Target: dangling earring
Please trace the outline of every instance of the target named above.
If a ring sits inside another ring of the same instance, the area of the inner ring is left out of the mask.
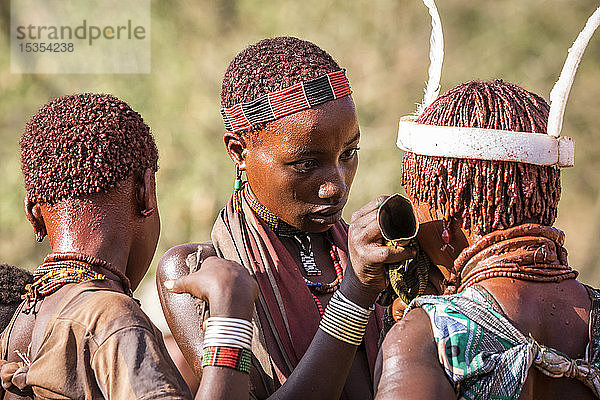
[[[452,251],[454,246],[450,245],[451,237],[450,228],[449,230],[450,221],[443,219],[442,221],[443,225],[443,229],[441,234],[441,238],[444,244],[440,249],[442,251],[446,251],[449,247]]]
[[[145,209],[141,211],[141,214],[145,217],[147,217],[153,214],[155,210],[155,208],[148,208],[150,209]]]
[[[450,221],[449,211],[443,203],[441,205],[441,210],[443,215],[442,220],[443,227],[441,235],[442,242],[444,243],[440,250],[445,252],[449,248],[452,250],[454,250],[452,245],[450,245],[451,240]],[[446,194],[446,199],[448,198]]]
[[[236,165],[235,167],[236,171],[236,178],[234,182],[234,190],[237,191],[241,189],[242,185],[242,179],[241,181],[242,172],[239,168],[237,164]]]
[[[237,164],[235,166],[235,171],[236,177],[234,183],[234,189],[233,198],[234,210],[237,212],[241,212],[242,208],[242,198],[241,194],[242,184],[242,172]]]
[[[36,232],[35,235],[35,237],[36,241],[41,243],[43,240],[45,236],[46,235],[40,232]]]

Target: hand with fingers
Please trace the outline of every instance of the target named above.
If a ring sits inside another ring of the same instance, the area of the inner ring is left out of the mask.
[[[415,249],[411,247],[393,246],[386,246],[377,219],[377,213],[379,208],[389,196],[380,196],[364,206],[352,215],[348,236],[350,257],[352,265],[351,271],[347,271],[344,279],[349,281],[345,284],[353,289],[356,293],[360,293],[360,298],[355,298],[362,303],[368,302],[373,303],[379,293],[385,289],[388,283],[385,264],[398,263],[415,257],[416,253]]]
[[[258,295],[258,286],[254,279],[250,276],[246,269],[236,262],[212,256],[205,259],[200,270],[175,280],[167,280],[164,284],[168,291],[175,293],[187,293],[208,302],[211,316],[216,317],[230,317],[251,320],[253,311],[253,305]]]
[[[0,379],[2,388],[18,396],[28,396],[32,395],[31,387],[26,384],[26,378],[29,367],[22,362],[9,362],[4,360],[0,360]]]
[[[248,399],[249,375],[251,360],[251,349],[252,327],[251,323],[255,300],[258,295],[258,284],[239,263],[213,256],[205,259],[200,270],[175,280],[166,280],[164,285],[168,291],[175,293],[187,293],[209,303],[210,316],[203,327],[204,335],[201,382],[195,397],[196,400],[221,400]]]

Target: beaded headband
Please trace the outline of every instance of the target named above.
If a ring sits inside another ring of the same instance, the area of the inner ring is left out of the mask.
[[[430,58],[429,77],[423,102],[418,108],[416,115],[400,118],[397,145],[400,149],[421,155],[486,160],[511,161],[541,165],[554,165],[560,167],[572,167],[574,163],[574,141],[568,137],[560,137],[565,107],[575,74],[588,43],[596,29],[600,24],[600,6],[592,15],[570,49],[560,76],[550,94],[551,104],[546,134],[506,131],[493,129],[437,126],[417,123],[416,118],[438,97],[443,57],[443,36],[440,18],[434,0],[422,0],[428,8],[432,19],[432,31],[430,39]]]
[[[352,93],[345,71],[342,69],[319,77],[314,79],[297,83],[287,88],[263,95],[249,102],[239,103],[231,107],[220,109],[227,131],[236,132],[250,128],[254,124],[272,121],[277,119],[348,95]]]

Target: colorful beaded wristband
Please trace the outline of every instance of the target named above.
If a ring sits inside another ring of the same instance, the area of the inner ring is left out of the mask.
[[[212,366],[225,367],[234,369],[243,372],[248,373],[250,372],[251,358],[251,353],[250,349],[219,346],[204,347],[202,362],[202,367]]]
[[[333,295],[326,309],[323,319],[321,320],[319,328],[326,333],[339,340],[356,346],[360,345],[364,335],[370,314],[374,308],[365,309],[348,299],[338,290]]]

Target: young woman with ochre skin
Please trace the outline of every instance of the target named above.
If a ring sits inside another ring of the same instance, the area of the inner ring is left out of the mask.
[[[0,376],[2,383],[1,395],[3,399],[56,398],[132,399],[147,398],[190,399],[191,394],[168,354],[159,331],[142,311],[132,294],[146,272],[154,254],[160,229],[155,187],[158,153],[149,129],[140,116],[122,101],[110,95],[79,94],[55,99],[40,109],[29,122],[21,139],[21,156],[26,190],[25,211],[39,242],[48,236],[53,252],[34,273],[34,282],[26,288],[25,298],[0,338]],[[210,302],[212,316],[251,320],[252,306],[238,303],[228,294],[233,287],[242,299],[256,296],[256,285],[242,266],[230,261],[213,257],[205,261],[205,273],[198,277],[203,289],[197,294]],[[199,398],[215,400],[225,386],[233,396],[244,396],[246,375],[232,370],[223,372],[220,368],[208,366],[206,372],[207,382],[200,385]]]
[[[327,53],[311,43],[294,38],[282,37],[264,40],[247,48],[234,58],[225,75],[222,91],[223,114],[227,132],[224,136],[226,148],[238,172],[234,195],[218,217],[209,243],[180,245],[168,251],[159,264],[157,282],[164,311],[172,331],[188,361],[201,374],[202,339],[196,328],[203,320],[189,296],[169,294],[161,282],[179,277],[200,268],[203,257],[214,254],[240,262],[257,281],[260,291],[253,320],[259,333],[252,345],[251,398],[267,398],[289,378],[294,370],[307,363],[311,365],[298,381],[300,386],[286,385],[284,389],[315,398],[332,398],[363,399],[372,397],[372,377],[379,333],[380,309],[370,316],[363,343],[351,344],[336,339],[318,327],[331,296],[338,292],[367,311],[386,284],[380,264],[370,267],[363,264],[360,269],[350,268],[347,244],[348,230],[341,217],[358,164],[359,128],[349,86],[343,71]],[[413,255],[410,249],[373,246],[372,251],[382,260],[387,257],[400,261]],[[247,182],[241,183],[241,171],[246,173]]]
[[[418,241],[447,279],[442,284],[446,296],[420,296],[409,305],[403,319],[392,327],[384,341],[376,375],[377,399],[448,399],[463,398],[558,399],[567,398],[590,399],[598,396],[598,368],[600,364],[597,314],[600,310],[600,292],[577,282],[577,272],[568,266],[563,232],[553,227],[560,195],[560,173],[557,165],[538,165],[522,161],[505,161],[424,155],[406,151],[402,167],[402,182],[412,202],[421,225]],[[437,99],[418,117],[417,124],[494,129],[495,135],[522,135],[526,131],[545,136],[549,107],[542,98],[515,85],[500,81],[486,82],[473,81],[458,86]],[[349,245],[360,255],[366,243],[353,242],[351,236]],[[369,256],[352,258],[354,264],[369,262]],[[374,222],[376,215],[373,211],[364,217]]]

